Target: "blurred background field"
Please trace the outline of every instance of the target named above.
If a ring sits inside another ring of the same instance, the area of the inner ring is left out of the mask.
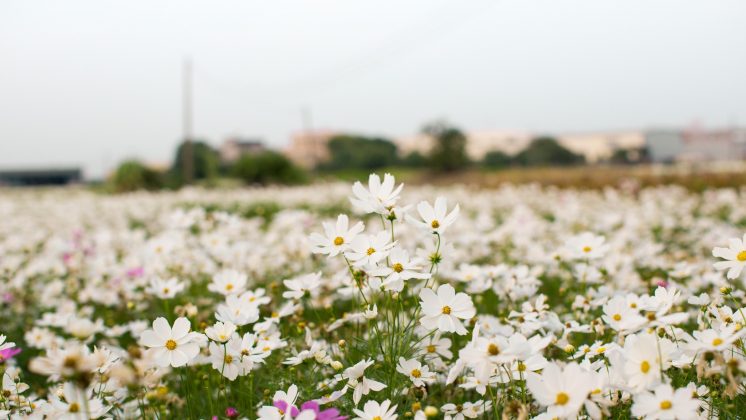
[[[675,183],[697,191],[710,187],[739,187],[746,176],[746,83],[745,39],[741,22],[746,6],[739,1],[633,1],[617,4],[579,1],[475,1],[349,2],[326,0],[315,6],[305,2],[228,1],[210,5],[190,1],[132,2],[109,9],[92,0],[78,0],[65,3],[8,1],[0,5],[0,52],[8,65],[0,66],[0,186],[89,185],[101,192],[177,189],[187,185],[226,188],[358,180],[373,172],[390,172],[407,183],[491,187],[508,182],[583,188],[635,187]]]

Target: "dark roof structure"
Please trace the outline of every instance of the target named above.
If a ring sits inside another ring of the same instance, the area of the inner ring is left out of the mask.
[[[7,186],[32,186],[55,185],[64,185],[82,182],[82,172],[80,168],[49,168],[47,169],[28,169],[6,170],[0,170],[0,185]]]

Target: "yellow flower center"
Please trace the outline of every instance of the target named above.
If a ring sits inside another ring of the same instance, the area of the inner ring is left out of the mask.
[[[499,348],[496,344],[492,343],[490,343],[488,347],[488,352],[489,354],[494,356],[499,354],[500,353],[500,349]]]
[[[646,318],[650,321],[654,321],[656,318],[656,314],[653,312],[648,312],[646,316]]]
[[[525,363],[519,362],[517,366],[517,369],[519,372],[523,372],[527,370],[527,366],[524,364]]]
[[[382,420],[381,416],[376,416],[371,420]]]
[[[177,344],[174,340],[170,339],[166,342],[165,347],[169,350],[175,350],[177,346]]]
[[[617,321],[621,321],[622,317],[621,315],[617,313],[618,314],[614,314],[612,318],[614,319],[612,320],[619,322]]]
[[[712,342],[713,347],[714,346],[718,346],[722,344],[723,342],[723,340],[719,338],[715,338]]]
[[[234,286],[232,283],[228,283],[226,286],[226,290],[230,291],[231,290],[235,287]]]
[[[224,360],[225,363],[228,364],[232,363],[233,359],[234,358],[230,355],[225,355]]]
[[[371,255],[377,251],[372,247],[367,249],[367,255]]]
[[[166,294],[168,294],[170,291],[171,290],[167,287],[163,289],[163,293]]]
[[[434,345],[428,345],[427,347],[427,351],[428,353],[432,353],[436,352],[436,346]]]
[[[564,405],[568,403],[569,401],[569,395],[563,392],[561,392],[556,395],[556,398],[555,403],[558,405]]]
[[[440,224],[438,220],[433,220],[431,223],[431,227],[434,229],[438,229],[440,226]]]
[[[80,361],[78,357],[73,355],[68,355],[70,356],[66,356],[63,360],[63,366],[67,368],[73,368],[73,369],[77,367]]]
[[[421,371],[418,369],[413,369],[411,372],[411,376],[415,378],[420,378],[421,376]]]
[[[640,368],[641,372],[646,373],[650,370],[650,365],[648,361],[643,361],[640,366]]]
[[[392,268],[393,268],[394,271],[398,273],[402,272],[403,270],[404,269],[402,264],[400,263],[395,263]]]
[[[450,314],[451,314],[451,310],[450,306],[444,306],[442,309],[442,313],[447,315]]]
[[[334,245],[339,246],[343,244],[344,244],[344,238],[338,236],[338,237],[335,238],[333,242],[334,242]]]
[[[583,247],[583,252],[588,253],[592,251],[592,248],[588,246],[584,246],[586,247]]]
[[[605,353],[606,348],[602,346],[602,347],[597,348],[596,352],[599,354],[603,353],[604,351]]]
[[[72,413],[76,413],[80,411],[80,407],[78,403],[74,402],[73,403],[69,405],[69,407],[68,411]]]
[[[737,254],[737,260],[742,262],[746,261],[746,250],[743,250]]]
[[[665,400],[660,403],[660,409],[664,410],[668,410],[672,408],[672,402],[668,400]]]

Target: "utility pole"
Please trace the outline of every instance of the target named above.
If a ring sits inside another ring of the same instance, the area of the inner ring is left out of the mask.
[[[194,179],[194,162],[192,114],[192,60],[188,57],[183,60],[182,73],[183,90],[182,95],[182,111],[183,137],[184,143],[182,157],[183,169],[183,179],[186,184],[191,184]]]

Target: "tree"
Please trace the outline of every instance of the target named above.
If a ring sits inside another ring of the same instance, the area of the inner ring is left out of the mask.
[[[530,145],[515,157],[515,161],[520,164],[526,166],[549,165],[556,165],[563,166],[581,164],[585,162],[584,156],[574,153],[561,145],[553,137],[540,137],[533,140]]]
[[[193,168],[194,180],[213,179],[218,175],[219,163],[218,153],[208,143],[201,141],[196,141],[192,143]],[[184,171],[186,142],[182,142],[177,149],[170,175],[178,186],[184,183],[183,175]]]
[[[439,171],[448,172],[459,170],[464,168],[469,164],[469,160],[466,151],[467,138],[459,129],[449,125],[443,121],[437,121],[426,125],[423,129],[423,133],[429,136],[433,139],[433,146],[428,156],[430,165],[435,169]]]
[[[417,151],[413,151],[400,160],[400,163],[404,166],[415,168],[419,168],[427,166],[428,162],[427,158]]]
[[[494,150],[487,153],[484,157],[482,162],[485,167],[492,168],[503,168],[512,165],[512,157],[503,152],[496,150]]]
[[[297,184],[305,181],[305,175],[302,170],[295,165],[282,154],[272,151],[265,151],[258,154],[250,154],[242,156],[231,168],[231,174],[236,177],[241,179],[248,184],[258,184],[263,185],[275,183],[280,184]]]
[[[616,149],[613,153],[609,160],[610,163],[617,164],[627,165],[628,164],[635,164],[643,162],[649,160],[649,155],[648,151],[646,147],[630,149]]]
[[[372,170],[395,164],[397,160],[397,150],[396,145],[387,139],[379,138],[370,138],[362,136],[350,135],[338,135],[329,140],[328,147],[330,157],[329,161],[322,165],[323,168],[334,170],[356,168]]]
[[[142,189],[151,190],[159,189],[163,187],[163,183],[162,174],[148,167],[136,160],[129,160],[120,164],[112,177],[111,182],[113,187],[116,192],[128,192]]]

